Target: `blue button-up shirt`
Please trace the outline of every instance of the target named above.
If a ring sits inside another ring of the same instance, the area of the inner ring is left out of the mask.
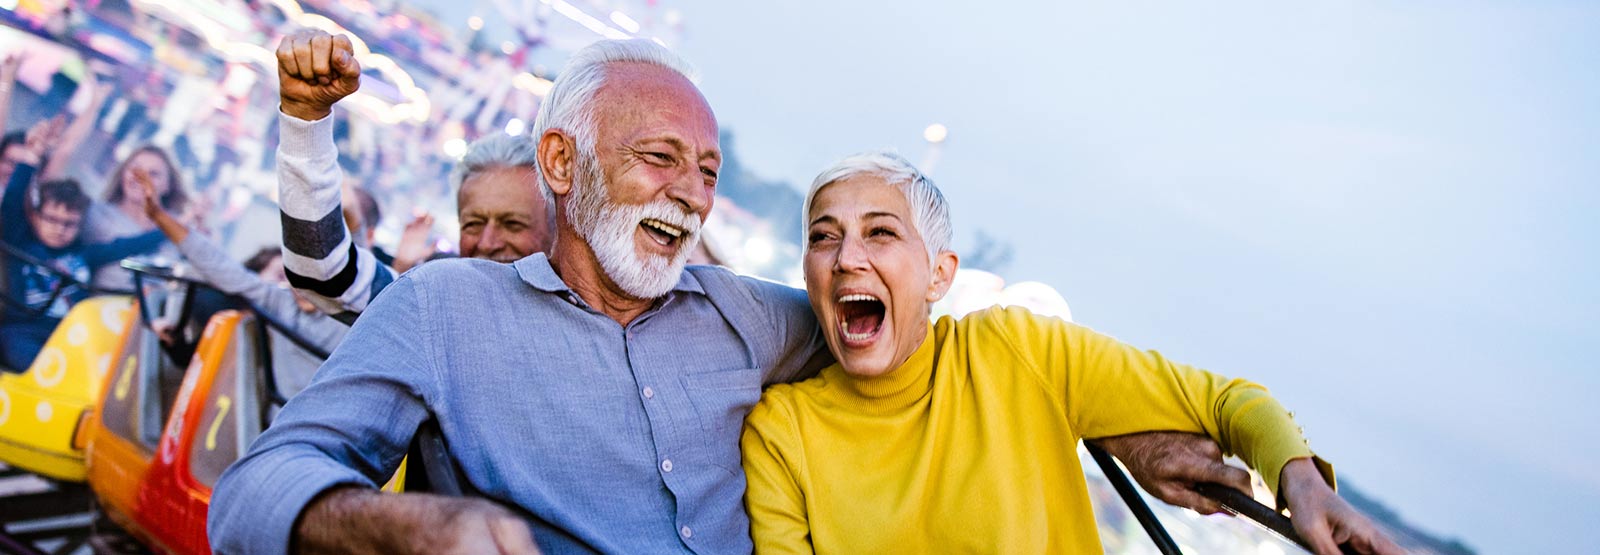
[[[758,399],[763,383],[791,380],[825,365],[830,358],[803,291],[714,269],[685,272],[675,288],[625,328],[587,305],[556,276],[544,255],[536,254],[511,265],[474,260],[431,262],[396,281],[377,298],[306,389],[286,405],[273,424],[217,483],[207,529],[218,553],[284,553],[297,516],[315,495],[337,484],[381,484],[395,471],[419,424],[431,413],[438,419],[452,454],[477,490],[528,510],[535,539],[544,553],[742,553],[751,551],[738,440],[744,416]]]

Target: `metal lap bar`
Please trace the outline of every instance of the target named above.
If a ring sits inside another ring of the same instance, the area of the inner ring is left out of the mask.
[[[1093,442],[1085,441],[1084,445],[1130,510],[1146,531],[1163,555],[1181,555],[1181,551],[1139,493],[1137,489],[1112,456]],[[1309,552],[1314,550],[1294,529],[1291,519],[1262,504],[1243,492],[1216,483],[1197,483],[1194,488],[1200,493],[1220,503],[1226,511],[1237,516],[1243,516],[1282,538],[1290,541]],[[1356,555],[1356,550],[1347,545],[1340,545],[1341,553]]]
[[[0,295],[0,300],[18,310],[32,317],[44,316],[56,302],[69,285],[76,285],[88,292],[95,292],[90,286],[81,282],[74,276],[9,244],[0,242],[0,252],[20,263],[40,268],[46,272],[54,275],[59,278],[47,299],[38,306],[31,306],[27,304],[25,299],[14,299],[7,295]]]
[[[1119,495],[1163,555],[1182,555],[1182,551],[1167,532],[1152,510],[1140,495],[1136,487],[1118,465],[1113,457],[1093,442],[1085,441],[1084,445]]]

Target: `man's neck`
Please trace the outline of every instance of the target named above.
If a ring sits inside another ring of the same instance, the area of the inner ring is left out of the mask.
[[[549,261],[554,271],[562,281],[591,307],[609,317],[624,327],[651,307],[656,299],[640,299],[625,292],[606,275],[591,247],[573,229],[565,228],[559,230],[549,255]]]

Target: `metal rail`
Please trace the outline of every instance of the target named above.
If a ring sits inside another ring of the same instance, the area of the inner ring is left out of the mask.
[[[1084,445],[1130,510],[1163,555],[1183,555],[1181,551],[1129,478],[1111,455],[1096,444],[1085,441]],[[1247,518],[1278,536],[1299,546],[1309,552],[1314,550],[1294,529],[1291,519],[1262,504],[1243,492],[1216,483],[1198,483],[1195,488],[1200,493],[1220,503],[1226,512]],[[1347,554],[1357,554],[1355,550],[1347,544],[1340,546],[1341,552]]]

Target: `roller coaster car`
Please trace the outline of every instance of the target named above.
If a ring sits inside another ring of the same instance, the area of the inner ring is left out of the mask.
[[[101,383],[128,323],[130,300],[127,296],[92,297],[76,304],[58,324],[38,355],[27,369],[6,369],[0,373],[0,461],[35,474],[67,482],[82,482],[85,478],[84,451],[72,441],[82,416],[96,400],[101,388]],[[31,306],[17,299],[0,297],[7,314],[41,318],[70,284],[94,293],[92,288],[73,277],[6,244],[0,244],[0,260],[7,264],[29,264],[55,275],[56,286],[44,302]]]
[[[80,482],[85,479],[84,451],[72,441],[81,415],[94,404],[122,334],[129,324],[131,302],[128,297],[93,297],[77,304],[56,328],[26,373],[0,373],[0,461],[36,474],[63,481]]]
[[[224,470],[242,454],[248,444],[264,429],[270,407],[274,405],[261,378],[269,372],[256,372],[263,348],[251,331],[260,327],[254,315],[230,310],[213,315],[195,352],[156,450],[156,455],[140,485],[133,519],[151,546],[160,552],[201,554],[210,552],[204,526],[212,488]]]
[[[103,385],[101,400],[89,414],[75,442],[87,447],[87,479],[105,514],[111,521],[144,539],[133,517],[140,505],[141,487],[151,466],[162,436],[163,426],[177,393],[180,368],[163,350],[158,336],[146,326],[130,325],[110,373]]]
[[[273,348],[285,346],[278,337],[322,360],[328,355],[264,313],[246,309],[221,311],[212,316],[192,349],[167,346],[167,350],[189,354],[188,367],[172,396],[143,394],[160,388],[160,370],[152,372],[139,359],[169,361],[158,341],[153,351],[145,341],[145,353],[125,352],[124,362],[107,386],[105,408],[90,425],[90,480],[109,518],[158,553],[210,554],[205,528],[212,488],[225,469],[242,455],[286,401],[278,388]],[[186,284],[185,299],[200,285],[155,267],[132,267],[139,273]],[[404,476],[403,469],[386,489],[396,491]],[[162,414],[163,426],[151,427],[151,416]],[[150,326],[135,326],[142,337],[151,337]],[[187,300],[181,310],[190,311]]]

